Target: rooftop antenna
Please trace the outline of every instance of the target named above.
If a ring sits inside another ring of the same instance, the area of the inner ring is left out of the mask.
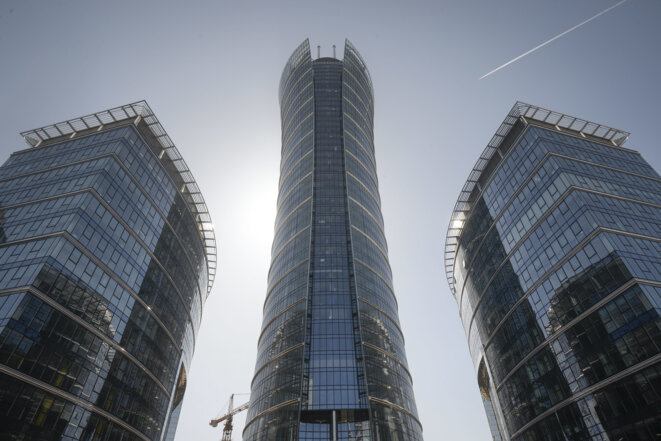
[[[317,58],[320,58],[320,45],[318,45],[317,48]]]
[[[333,58],[336,58],[336,45],[331,46],[333,47]]]

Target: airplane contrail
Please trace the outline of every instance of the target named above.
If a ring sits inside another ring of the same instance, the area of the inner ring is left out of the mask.
[[[628,0],[622,0],[617,3],[609,7],[593,16],[555,36],[554,37],[535,47],[522,54],[502,65],[491,71],[479,78],[480,80],[496,72],[518,60],[550,43],[559,38],[573,31],[578,28],[626,2]]]

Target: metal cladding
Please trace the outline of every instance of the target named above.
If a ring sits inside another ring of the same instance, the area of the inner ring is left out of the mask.
[[[661,401],[661,178],[637,152],[621,147],[629,133],[524,103],[517,102],[479,159],[461,193],[450,222],[446,243],[446,272],[467,336],[480,390],[494,439],[518,441],[559,440],[653,440],[661,433],[659,414]]]
[[[258,341],[257,367],[252,384],[251,403],[243,435],[245,440],[315,440],[319,439],[400,440],[422,440],[404,348],[404,338],[399,324],[381,212],[374,152],[372,83],[364,61],[350,42],[346,41],[343,60],[332,58],[311,59],[309,43],[306,39],[294,52],[284,68],[279,87],[282,129],[281,172],[276,221],[262,331]]]

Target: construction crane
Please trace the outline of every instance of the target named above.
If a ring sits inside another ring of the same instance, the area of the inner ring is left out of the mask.
[[[217,427],[218,424],[223,421],[226,421],[223,429],[223,433],[221,441],[231,441],[231,436],[233,427],[232,423],[233,419],[233,416],[249,407],[249,401],[233,409],[234,394],[231,394],[229,401],[228,410],[226,414],[219,418],[210,421],[210,425],[213,427]],[[236,394],[237,395],[245,395],[243,394]]]

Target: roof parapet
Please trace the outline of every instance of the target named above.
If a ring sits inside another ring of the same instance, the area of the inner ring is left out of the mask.
[[[179,191],[195,219],[200,236],[205,252],[208,274],[207,297],[210,292],[215,278],[217,262],[217,254],[214,227],[204,199],[198,186],[191,172],[177,148],[145,100],[137,102],[35,129],[20,133],[31,147],[40,147],[43,143],[56,138],[67,137],[72,138],[80,132],[87,132],[93,129],[100,131],[105,126],[132,119],[134,123],[143,122],[160,145],[162,150],[158,156],[166,171],[174,168],[181,181]],[[165,164],[166,160],[172,165]]]
[[[505,139],[510,133],[517,121],[521,121],[526,125],[535,121],[543,124],[562,133],[569,131],[585,138],[590,138],[620,148],[629,137],[630,133],[554,111],[517,101],[497,130],[478,159],[461,191],[452,213],[448,227],[445,244],[444,259],[446,277],[453,295],[455,294],[454,275],[454,264],[458,243],[466,220],[472,208],[472,202],[471,197],[483,173]]]

